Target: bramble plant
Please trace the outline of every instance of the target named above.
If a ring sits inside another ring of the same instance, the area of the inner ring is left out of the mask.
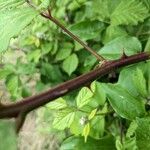
[[[60,133],[66,133],[64,138],[61,139],[60,150],[111,150],[115,149],[120,150],[150,150],[150,145],[149,141],[150,137],[150,60],[150,0],[49,0],[0,0],[0,50],[2,59],[7,58],[8,53],[21,52],[23,56],[18,57],[16,61],[12,63],[8,57],[7,61],[1,61],[0,75],[0,79],[5,82],[5,86],[10,96],[10,101],[5,102],[4,100],[0,102],[0,149],[4,149],[13,150],[17,149],[17,134],[20,130],[25,120],[28,113],[44,105],[41,112],[37,113],[39,127],[40,129],[40,122],[45,121],[50,131]],[[29,84],[31,81],[36,83],[34,88]],[[15,123],[7,121],[14,117]]]

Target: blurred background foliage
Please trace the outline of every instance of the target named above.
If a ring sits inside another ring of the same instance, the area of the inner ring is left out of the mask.
[[[149,120],[139,118],[135,121],[135,117],[140,117],[145,115],[145,110],[144,106],[148,103],[142,101],[143,97],[148,100],[150,93],[150,80],[148,70],[149,64],[140,64],[137,70],[137,65],[117,71],[115,75],[111,74],[102,78],[104,84],[97,81],[91,84],[92,93],[87,87],[75,91],[45,106],[37,111],[34,119],[36,123],[36,132],[53,135],[55,136],[58,145],[51,149],[71,150],[97,150],[101,148],[106,150],[113,149],[136,149],[139,145],[143,148],[146,144],[136,144],[135,139],[135,132],[139,135],[142,128],[141,122]],[[50,21],[38,16],[15,38],[11,39],[8,50],[1,55],[1,63],[3,67],[0,71],[0,79],[4,81],[11,101],[15,101],[25,97],[30,96],[54,86],[65,81],[76,77],[93,69],[99,62],[79,44],[68,36],[58,27]],[[128,55],[150,50],[150,0],[58,0],[33,0],[34,5],[38,6],[40,10],[44,11],[49,5],[53,17],[57,18],[64,26],[85,42],[97,52],[107,59],[112,60],[121,57],[123,51]],[[127,99],[127,103],[117,103],[119,100],[119,92]],[[40,149],[49,149],[47,144]],[[137,97],[141,95],[140,102],[137,102]],[[105,83],[118,83],[116,84],[105,84]],[[61,149],[59,146],[63,142]],[[126,83],[132,83],[132,86]],[[132,70],[135,75],[131,74]],[[107,99],[111,99],[108,103]],[[138,129],[136,127],[138,123]],[[85,137],[83,139],[81,135]],[[69,136],[76,135],[72,137]]]

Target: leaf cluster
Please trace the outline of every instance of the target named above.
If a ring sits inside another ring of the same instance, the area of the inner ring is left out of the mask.
[[[38,12],[45,11],[48,7],[52,8],[52,15],[57,18],[72,32],[94,49],[98,53],[108,60],[113,60],[121,57],[123,52],[127,55],[131,55],[150,50],[150,0],[68,0],[33,0],[33,4],[38,8],[33,8],[24,1],[14,0],[0,0],[0,52],[4,60],[10,55],[15,55],[20,51],[23,55],[11,64],[10,60],[2,62],[4,67],[0,69],[0,79],[4,81],[12,101],[31,95],[34,92],[39,92],[69,79],[73,78],[94,68],[100,63],[80,45],[65,34],[54,24],[43,19]],[[99,81],[94,81],[87,86],[57,100],[48,104],[40,114],[37,114],[39,121],[38,125],[40,129],[48,131],[40,126],[40,122],[44,120],[47,124],[47,129],[51,125],[51,132],[64,133],[69,133],[69,138],[68,136],[61,140],[61,150],[80,150],[91,149],[95,150],[102,149],[107,150],[111,149],[124,150],[136,149],[143,150],[150,148],[149,139],[150,135],[149,128],[150,119],[149,114],[150,84],[150,62],[148,61],[126,67],[111,73],[107,76],[105,76]],[[2,146],[0,143],[1,148],[7,147],[9,142],[13,140],[16,142],[16,138],[8,123],[0,121],[0,131],[4,129],[11,134],[10,141],[4,138],[5,132],[0,132],[1,141],[6,141]],[[28,83],[32,80],[36,83],[32,91]],[[53,117],[53,123],[51,121]]]

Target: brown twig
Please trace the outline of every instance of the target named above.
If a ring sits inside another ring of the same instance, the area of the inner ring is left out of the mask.
[[[41,13],[41,17],[42,15],[45,19],[46,18],[50,20],[58,26],[65,32],[73,39],[83,46],[86,50],[90,52],[93,56],[95,56],[98,61],[106,60],[93,49],[83,42],[80,38],[75,35],[64,26],[59,22],[56,18],[52,17],[50,10],[48,10],[48,13]]]
[[[54,100],[59,97],[63,96],[68,93],[78,88],[83,86],[87,83],[91,82],[104,75],[109,73],[113,70],[115,70],[118,68],[132,64],[150,59],[150,54],[143,52],[145,53],[141,53],[130,56],[126,58],[122,58],[117,60],[111,61],[111,63],[108,63],[108,62],[100,67],[86,74],[76,77],[76,78],[63,83],[47,91],[24,99],[18,102],[0,107],[0,118],[9,118],[18,117],[20,113],[22,113],[23,110],[26,110],[26,114],[27,113],[39,107],[44,105],[49,102]]]

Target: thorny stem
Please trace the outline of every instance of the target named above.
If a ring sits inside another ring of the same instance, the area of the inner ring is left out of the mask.
[[[98,68],[90,72],[77,77],[71,80],[65,82],[57,86],[42,93],[38,94],[34,96],[28,97],[13,104],[1,105],[0,110],[0,118],[11,118],[15,117],[16,118],[24,109],[26,113],[27,113],[46,104],[47,103],[56,99],[76,89],[86,85],[86,84],[95,80],[109,73],[114,70],[118,69],[118,68],[132,64],[150,59],[150,54],[143,52],[145,53],[141,53],[130,56],[126,58],[122,58],[117,60],[111,61],[110,63],[106,62],[105,64]]]
[[[59,22],[56,18],[52,17],[50,10],[48,12],[50,13],[46,14],[48,13],[41,13],[42,16],[50,20],[58,26],[72,38],[80,44],[88,51],[93,55],[95,56],[98,61],[106,60],[93,49],[83,42],[80,38],[75,35],[64,26]]]

